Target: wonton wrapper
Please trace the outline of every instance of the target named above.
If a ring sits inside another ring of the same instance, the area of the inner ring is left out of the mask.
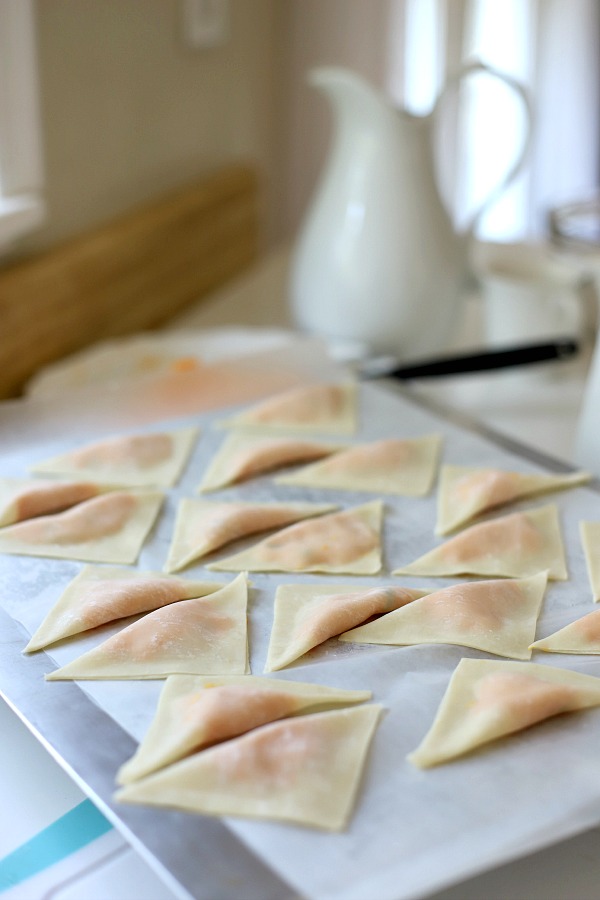
[[[164,568],[166,572],[174,572],[228,543],[258,532],[281,527],[299,520],[332,511],[337,507],[330,504],[292,503],[214,502],[184,498],[179,504],[173,537],[167,561]]]
[[[306,438],[275,436],[261,436],[238,433],[229,434],[208,467],[198,488],[199,493],[213,491],[268,473],[276,469],[324,457],[336,451],[339,447]]]
[[[167,681],[161,695],[154,720],[134,756],[120,768],[117,777],[118,784],[127,784],[207,746],[230,739],[273,721],[319,710],[358,703],[370,699],[371,691],[353,691],[316,685],[247,676],[216,677],[206,676],[171,676]]]
[[[553,580],[567,580],[567,570],[556,505],[550,505],[538,509],[514,513],[472,526],[411,563],[393,571],[393,575],[413,575],[439,577],[470,574],[475,575],[507,577],[525,577],[544,570],[548,571],[548,577]]]
[[[218,571],[309,572],[360,574],[376,574],[381,569],[381,551],[380,536],[383,508],[382,501],[373,501],[361,506],[291,525],[246,550],[208,565],[209,569]]]
[[[273,623],[265,671],[271,672],[285,667],[323,642],[367,621],[372,616],[381,615],[411,602],[427,593],[421,590],[392,586],[379,586],[371,588],[358,588],[354,585],[287,584],[279,586],[276,591]]]
[[[548,579],[545,572],[523,580],[497,580],[463,583],[438,590],[376,620],[340,635],[339,641],[400,645],[411,645],[425,643],[459,645],[518,659],[530,659],[531,653],[529,646],[535,636],[536,624]]]
[[[436,434],[427,437],[412,439],[388,439],[359,445],[343,450],[324,460],[303,468],[296,472],[274,479],[279,484],[394,494],[404,496],[424,496],[430,491],[435,475],[441,439]]]
[[[446,465],[441,468],[438,498],[438,518],[436,526],[436,534],[447,534],[479,515],[489,510],[523,498],[552,491],[570,488],[586,483],[591,477],[589,473],[583,472],[561,475],[525,474],[492,468],[480,468]]]
[[[0,483],[0,526],[3,527],[44,515],[55,514],[108,491],[109,487],[86,481],[65,481],[25,478],[1,478]]]
[[[600,610],[595,610],[583,616],[547,637],[537,641],[531,645],[531,649],[557,653],[600,655]]]
[[[271,723],[242,736],[205,750],[117,791],[115,798],[120,801],[164,806],[207,815],[226,815],[281,820],[338,832],[345,827],[353,808],[369,746],[382,709],[380,705],[373,705],[313,714]]]
[[[344,384],[334,385],[310,385],[289,390],[264,400],[232,418],[218,423],[222,427],[231,427],[264,431],[281,431],[316,432],[338,434],[347,434],[354,433],[356,429],[356,385],[349,382]]]
[[[416,766],[425,768],[442,763],[464,754],[481,745],[524,729],[555,715],[600,705],[600,679],[570,671],[538,664],[462,659],[454,672],[431,729],[417,749],[406,758]]]
[[[124,568],[86,566],[71,582],[40,625],[23,652],[32,652],[67,637],[99,626],[114,620],[150,611],[181,600],[199,597],[215,592],[225,586],[220,582],[190,581],[153,572],[134,572]]]
[[[198,434],[198,428],[186,428],[172,431],[114,437],[96,442],[38,463],[31,468],[32,472],[58,474],[89,478],[100,482],[130,486],[146,486],[169,487],[175,484],[186,463]]]
[[[600,601],[600,522],[580,522],[580,533],[585,555],[587,568],[590,584],[595,602]]]
[[[232,582],[221,589],[205,597],[180,601],[149,613],[90,651],[46,676],[46,680],[160,679],[172,674],[244,674],[248,673],[247,630],[246,612],[247,606],[247,579],[242,573]]]
[[[154,523],[164,499],[163,492],[141,491],[112,491],[78,504],[64,512],[28,520],[0,530],[0,552],[36,556],[62,558],[96,562],[131,564],[136,561],[144,541]]]

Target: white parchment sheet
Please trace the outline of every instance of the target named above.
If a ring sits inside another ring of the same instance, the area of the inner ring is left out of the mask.
[[[350,826],[344,834],[332,835],[291,825],[231,819],[226,822],[239,838],[303,895],[321,900],[394,900],[422,895],[600,822],[600,709],[556,718],[450,764],[427,771],[416,770],[404,759],[428,730],[453,670],[461,657],[496,658],[467,648],[426,645],[402,648],[345,644],[333,640],[274,677],[373,691],[373,700],[387,708],[375,736]],[[391,578],[389,572],[441,542],[434,535],[436,492],[423,499],[386,498],[384,571],[381,577],[252,575],[249,616],[252,673],[262,675],[272,620],[273,598],[277,584],[294,582],[376,584],[391,583],[430,588],[456,583],[457,579]],[[385,388],[369,385],[361,388],[361,429],[354,440],[443,434],[443,462],[496,466],[523,471],[545,470],[479,436],[455,426]],[[570,575],[569,581],[549,585],[536,636],[544,636],[594,608],[577,527],[580,519],[600,520],[600,493],[582,488],[518,504],[522,509],[553,502],[559,507]],[[83,564],[58,560],[0,556],[0,602],[30,634]],[[179,486],[169,492],[165,508],[141,555],[137,568],[161,570],[167,556],[178,498],[193,495],[203,470],[226,435],[211,426],[211,420],[223,418],[220,413],[177,420],[202,425],[201,437]],[[152,718],[162,682],[80,682],[85,693],[139,741]],[[374,498],[371,494],[274,486],[272,477],[261,477],[238,487],[209,495],[220,499],[329,501],[348,508]],[[0,475],[26,475],[28,463],[81,444],[81,439],[54,433],[0,459]],[[68,662],[119,629],[123,622],[62,643],[49,653],[58,666]],[[600,658],[536,653],[532,661],[600,676]],[[235,576],[205,570],[199,563],[179,574],[227,582]],[[43,683],[38,690],[43,704],[45,691],[61,690],[61,683]],[[210,557],[225,555],[259,538],[251,538]]]

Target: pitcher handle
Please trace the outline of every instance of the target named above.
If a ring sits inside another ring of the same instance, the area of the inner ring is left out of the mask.
[[[490,208],[520,173],[525,163],[531,147],[534,114],[532,101],[528,90],[516,79],[510,75],[480,61],[474,60],[463,65],[459,70],[449,77],[437,98],[432,113],[433,118],[450,89],[456,87],[463,79],[472,75],[484,73],[496,78],[504,83],[518,95],[522,102],[525,113],[526,134],[519,152],[503,178],[491,191],[473,214],[465,232],[466,239],[472,238],[476,227],[484,213]]]

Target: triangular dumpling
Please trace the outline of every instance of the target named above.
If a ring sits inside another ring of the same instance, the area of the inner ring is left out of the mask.
[[[585,521],[580,523],[580,533],[585,555],[587,569],[594,600],[596,602],[600,601],[600,522],[589,522]]]
[[[110,488],[88,481],[65,481],[25,478],[1,478],[0,483],[0,528],[37,517],[61,512],[77,504],[106,492]]]
[[[337,385],[317,384],[292,389],[271,397],[220,423],[221,427],[231,427],[267,431],[281,430],[340,434],[353,433],[356,429],[356,387],[352,382]]]
[[[153,525],[164,499],[163,492],[141,491],[112,491],[78,504],[64,512],[35,518],[5,528],[0,531],[0,552],[27,555],[72,559],[95,562],[130,564],[135,562],[145,539]]]
[[[314,463],[288,475],[281,476],[274,480],[279,484],[394,494],[405,496],[424,496],[430,491],[435,475],[441,439],[437,434],[425,437],[412,439],[387,439],[359,445],[340,451],[322,461]]]
[[[530,644],[535,635],[536,623],[546,587],[546,573],[540,573],[535,576],[520,580],[497,580],[463,583],[438,590],[376,620],[347,632],[339,638],[343,641],[366,643],[407,645],[425,643],[462,645],[499,655],[528,660],[531,656]]]
[[[464,754],[479,746],[529,727],[555,715],[600,705],[600,679],[570,671],[538,664],[462,659],[452,677],[432,726],[420,745],[407,759],[415,765],[424,768],[442,763]]]
[[[47,680],[64,680],[141,679],[164,678],[172,674],[246,674],[248,670],[247,653],[247,583],[245,575],[241,574],[232,582],[220,590],[203,598],[183,600],[149,613],[90,651],[46,676]]]
[[[170,487],[177,481],[190,454],[198,433],[198,428],[185,428],[172,431],[112,437],[42,461],[31,467],[32,472],[59,474],[88,478],[105,483],[118,484],[132,487],[143,486]]]
[[[451,465],[446,465],[441,468],[438,498],[438,517],[436,525],[436,534],[447,534],[484,512],[516,500],[547,492],[574,487],[585,483],[591,479],[590,473],[580,472],[558,475],[540,474],[526,474],[492,468],[479,468]]]
[[[180,676],[169,677],[161,694],[155,717],[134,756],[120,768],[117,777],[118,784],[126,784],[187,756],[192,752],[240,735],[270,722],[308,712],[363,702],[371,697],[371,691],[352,691],[316,685],[247,676]]]
[[[407,604],[427,593],[421,590],[385,585],[369,588],[360,588],[353,585],[287,584],[278,587],[275,595],[274,617],[265,672],[280,670],[328,639],[339,635],[377,615],[382,615]]]
[[[324,457],[336,451],[338,447],[308,438],[264,436],[251,435],[235,432],[228,435],[206,470],[198,488],[199,492],[214,491],[264,474],[280,468]]]
[[[382,709],[378,704],[359,707],[311,714],[268,724],[249,733],[206,750],[121,789],[115,796],[118,801],[164,806],[207,815],[226,815],[281,820],[338,832],[344,828],[352,812],[369,746]]]
[[[166,572],[177,571],[228,543],[258,532],[281,527],[300,520],[332,511],[337,507],[330,504],[292,503],[214,502],[184,498],[179,503],[174,533],[165,567]]]
[[[210,570],[225,571],[256,571],[311,572],[359,574],[375,574],[381,569],[381,553],[380,536],[383,507],[382,501],[374,501],[361,506],[291,525],[248,549],[207,566]]]
[[[223,583],[202,581],[187,581],[181,578],[165,576],[155,572],[134,572],[124,568],[85,566],[75,579],[71,581],[57,602],[49,612],[25,648],[25,652],[32,652],[67,637],[99,626],[114,620],[151,611],[181,600],[205,596],[224,587]]]
[[[553,504],[537,509],[515,513],[474,525],[407,565],[395,570],[393,575],[411,575],[441,577],[467,574],[504,577],[524,577],[547,569],[549,578],[555,580],[567,580],[566,562],[559,524],[557,509]]]
[[[595,610],[572,622],[558,631],[532,644],[531,649],[557,653],[600,655],[600,610]]]

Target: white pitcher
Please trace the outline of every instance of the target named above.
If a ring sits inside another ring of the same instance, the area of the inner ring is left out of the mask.
[[[460,311],[466,281],[468,241],[477,219],[516,176],[524,161],[529,143],[531,105],[525,90],[512,79],[479,63],[470,63],[448,82],[429,116],[415,116],[398,109],[360,77],[345,69],[329,67],[312,70],[308,81],[325,93],[333,106],[337,127],[332,150],[316,195],[300,233],[292,263],[290,293],[293,316],[300,327],[335,341],[355,342],[370,352],[392,354],[404,360],[436,352],[445,347]],[[481,71],[504,80],[522,98],[527,116],[527,136],[516,163],[475,215],[466,233],[456,234],[436,184],[432,142],[433,120],[442,96],[465,77]]]

